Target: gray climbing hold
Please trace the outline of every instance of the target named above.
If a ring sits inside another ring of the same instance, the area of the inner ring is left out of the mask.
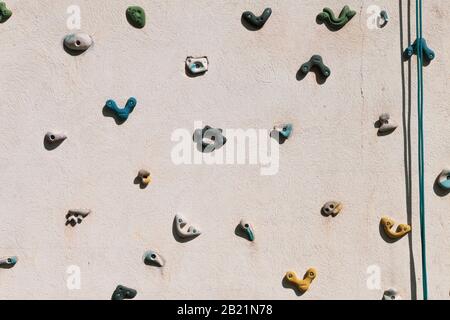
[[[137,291],[133,289],[120,285],[118,285],[115,290],[112,296],[111,300],[117,300],[132,299],[137,295]]]
[[[209,63],[208,59],[205,55],[205,57],[193,57],[189,56],[186,60],[186,67],[188,70],[190,74],[195,75],[203,74],[207,72],[208,71]]]
[[[239,224],[242,229],[246,234],[247,235],[249,240],[252,241],[256,240],[255,239],[254,229],[253,228],[251,224],[244,219],[242,219]]]
[[[67,49],[75,51],[85,51],[90,48],[91,44],[92,46],[93,41],[90,35],[86,34],[87,33],[77,32],[79,33],[75,33],[67,35],[64,39],[64,45]]]
[[[0,268],[10,268],[14,267],[18,260],[19,259],[15,256],[10,256],[12,257],[8,257],[0,258]]]
[[[154,250],[149,250],[144,253],[143,260],[146,265],[152,265],[160,267],[162,267],[165,265],[165,261],[161,256],[161,255]]]
[[[382,27],[386,26],[389,21],[389,16],[386,10],[382,10],[380,13],[380,27]]]
[[[402,298],[399,294],[397,290],[393,288],[391,288],[387,290],[383,293],[383,299],[381,300],[402,300]]]
[[[195,237],[201,234],[201,231],[196,227],[190,224],[184,217],[179,214],[178,213],[175,217],[175,222],[176,232],[179,237],[184,238],[188,238]]]
[[[385,114],[380,115],[379,120],[379,126],[378,133],[383,135],[386,134],[393,132],[397,127],[393,120],[390,119],[390,115],[387,113],[383,113]]]
[[[226,144],[227,140],[223,134],[223,130],[219,128],[213,128],[207,125],[202,129],[195,129],[193,136],[193,140],[197,145],[198,149],[205,153],[209,153],[221,148]]]
[[[342,203],[335,201],[328,201],[322,208],[322,213],[327,216],[333,215],[332,216],[334,217],[338,215],[341,211],[343,207]]]

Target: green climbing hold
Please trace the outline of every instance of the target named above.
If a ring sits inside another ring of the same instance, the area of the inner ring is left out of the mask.
[[[330,8],[324,8],[322,12],[317,16],[318,23],[326,23],[329,28],[336,31],[343,27],[356,15],[356,11],[352,10],[346,4],[342,10],[337,19],[334,13]]]
[[[12,13],[12,11],[7,8],[5,2],[0,2],[0,23],[4,23],[5,22],[11,17]]]
[[[138,6],[129,6],[126,12],[127,19],[130,24],[136,28],[140,29],[144,27],[146,22],[146,18],[144,9]]]

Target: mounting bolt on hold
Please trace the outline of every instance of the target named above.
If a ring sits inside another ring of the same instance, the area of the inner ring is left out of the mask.
[[[150,265],[159,267],[163,267],[165,264],[165,260],[160,256],[162,255],[158,254],[155,250],[149,250],[144,253],[143,260],[146,265]]]
[[[146,16],[145,12],[143,8],[138,6],[131,6],[127,8],[126,12],[126,16],[129,23],[134,27],[139,29],[144,28],[144,27],[146,23]]]
[[[302,292],[306,292],[309,288],[312,282],[316,277],[317,276],[317,272],[315,268],[311,268],[306,271],[306,272],[303,279],[298,278],[298,277],[295,272],[289,270],[286,274],[286,278],[289,282],[293,284]]]
[[[113,293],[111,300],[119,300],[132,299],[137,295],[137,291],[133,289],[120,285],[118,285]]]
[[[322,208],[322,213],[326,216],[330,216],[330,215],[334,217],[338,215],[341,211],[343,207],[342,203],[335,201],[328,201]]]
[[[272,13],[272,9],[270,8],[266,8],[260,16],[256,16],[253,12],[249,11],[244,12],[242,15],[242,19],[250,26],[256,30],[258,30],[262,28],[268,20]]]
[[[395,231],[394,228],[395,222],[394,220],[386,216],[381,218],[381,224],[385,233],[389,238],[394,239],[399,239],[411,231],[411,226],[407,224],[399,224],[396,229]]]
[[[338,17],[337,18],[331,8],[324,8],[322,12],[318,15],[316,19],[319,24],[325,23],[329,28],[336,31],[342,28],[356,15],[356,11],[350,9],[350,7],[346,5],[343,8]]]
[[[190,224],[184,217],[179,214],[177,214],[174,220],[175,224],[175,228],[177,235],[181,238],[191,238],[196,237],[201,234],[201,231],[196,227]]]
[[[191,75],[199,75],[203,74],[207,72],[209,67],[209,62],[207,57],[206,56],[202,57],[194,57],[190,56],[186,58],[186,68]]]
[[[6,257],[0,258],[0,268],[7,269],[14,267],[17,262],[18,262],[18,258],[15,256],[9,256],[11,257]]]
[[[251,224],[249,223],[244,219],[242,219],[239,224],[241,228],[246,234],[249,240],[253,242],[255,239],[255,237],[254,230]]]

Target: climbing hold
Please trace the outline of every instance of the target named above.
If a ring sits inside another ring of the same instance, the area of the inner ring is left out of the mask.
[[[383,299],[381,300],[402,300],[402,298],[399,294],[397,290],[393,288],[391,288],[383,292]]]
[[[12,11],[7,8],[5,2],[0,2],[0,23],[3,23],[7,21],[12,15]]]
[[[278,132],[278,133],[286,139],[288,139],[290,136],[292,132],[293,128],[292,124],[283,124],[274,127],[274,131]]]
[[[206,153],[208,152],[212,152],[217,149],[219,149],[225,144],[227,140],[222,133],[222,129],[217,128],[213,128],[209,126],[206,126],[202,129],[198,129],[194,131],[193,137],[193,141],[197,143],[198,147],[201,151]]]
[[[137,104],[137,102],[136,98],[132,97],[130,98],[129,98],[124,108],[120,109],[114,100],[108,100],[106,103],[105,107],[111,111],[122,121],[124,121],[128,119],[129,115],[133,111]]]
[[[313,67],[317,67],[319,71],[320,71],[324,78],[328,78],[331,74],[331,70],[325,65],[324,65],[322,57],[319,55],[313,55],[309,61],[305,63],[301,66],[301,72],[305,75],[309,72],[310,72]]]
[[[450,190],[450,169],[444,169],[441,173],[438,178],[438,186],[445,190]]]
[[[260,16],[257,16],[250,11],[247,11],[242,14],[242,19],[255,29],[261,29],[265,24],[269,18],[271,16],[272,12],[271,8],[266,8]]]
[[[90,35],[84,33],[78,32],[79,33],[75,33],[67,35],[64,39],[64,45],[67,49],[77,51],[86,51],[91,46],[93,42],[91,36],[88,36]]]
[[[390,119],[390,115],[387,113],[381,114],[378,121],[379,125],[378,133],[383,135],[386,134],[393,132],[397,127],[397,125],[391,120]]]
[[[356,14],[356,11],[351,10],[346,4],[340,13],[338,18],[336,18],[334,12],[329,8],[324,8],[322,12],[317,16],[317,21],[320,23],[326,23],[329,28],[334,30],[338,30],[345,26]]]
[[[384,27],[389,21],[389,16],[386,10],[382,10],[380,13],[380,27]]]
[[[66,225],[70,225],[73,227],[77,224],[78,224],[82,223],[83,219],[87,217],[91,212],[91,210],[89,209],[72,209],[71,211],[70,209],[66,215]]]
[[[144,27],[146,22],[146,17],[144,9],[138,6],[131,6],[127,8],[126,12],[126,16],[128,21],[133,27],[138,28],[140,29]]]
[[[188,222],[185,218],[178,214],[175,217],[175,221],[176,231],[179,237],[184,238],[196,237],[197,236],[201,234],[200,230],[197,228],[188,223]]]
[[[343,207],[342,203],[335,201],[329,201],[331,202],[327,202],[322,208],[322,213],[327,216],[331,215],[334,217],[338,215],[342,209]]]
[[[143,261],[144,260],[145,265],[152,265],[160,267],[163,267],[165,263],[164,259],[155,251],[153,250],[149,250],[144,253]]]
[[[52,145],[57,145],[63,142],[67,137],[65,134],[57,132],[47,132],[45,136],[45,142]]]
[[[246,233],[250,241],[254,241],[255,239],[254,231],[252,227],[246,220],[242,219],[240,222],[240,226]]]
[[[19,259],[15,256],[11,256],[11,257],[0,258],[0,268],[9,268],[7,269],[14,267],[18,260]]]
[[[209,63],[208,59],[206,56],[202,57],[192,57],[190,56],[186,58],[186,67],[190,74],[193,75],[197,75],[206,73],[208,71]]]
[[[151,174],[149,171],[143,169],[138,172],[138,176],[140,179],[142,184],[144,185],[148,185],[152,181]]]
[[[133,289],[120,285],[118,285],[113,294],[111,299],[113,300],[117,300],[132,299],[137,295],[137,291]]]
[[[435,57],[435,52],[427,46],[427,41],[423,38],[421,39],[422,47],[422,52],[423,56],[426,61],[431,62]],[[407,47],[404,52],[404,57],[407,61],[408,60],[413,56],[411,55],[417,55],[418,53],[418,47],[419,47],[417,39],[416,39],[413,44]]]
[[[297,286],[300,291],[305,292],[309,289],[310,285],[317,275],[317,270],[313,268],[309,268],[305,274],[303,279],[298,278],[295,272],[291,271],[287,272],[286,275],[287,280]]]
[[[398,239],[402,237],[411,231],[411,226],[410,226],[406,224],[399,224],[396,230],[394,232],[393,230],[394,224],[395,226],[395,221],[392,219],[388,217],[382,217],[381,219],[381,223],[387,236],[392,239]]]

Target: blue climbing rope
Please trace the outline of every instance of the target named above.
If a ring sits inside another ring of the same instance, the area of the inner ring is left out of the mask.
[[[421,245],[422,261],[422,277],[423,297],[424,301],[428,299],[427,271],[426,264],[426,260],[425,213],[424,177],[424,141],[423,118],[423,54],[422,47],[423,49],[422,24],[422,0],[416,0],[416,23],[417,45],[417,76],[418,88],[417,92],[418,104],[418,155],[419,177],[420,224]]]

